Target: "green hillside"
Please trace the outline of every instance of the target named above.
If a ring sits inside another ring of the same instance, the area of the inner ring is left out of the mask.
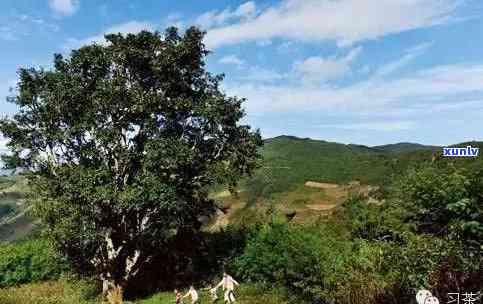
[[[380,149],[359,145],[351,145],[308,139],[303,139],[287,136],[281,136],[266,140],[262,151],[263,159],[263,165],[248,184],[262,184],[270,188],[267,192],[277,192],[289,190],[308,181],[347,183],[355,180],[369,184],[383,184],[394,170],[394,164],[398,162],[399,155],[386,152]],[[431,160],[431,153],[423,156],[421,160]]]
[[[372,148],[376,149],[381,150],[385,152],[391,152],[395,153],[408,152],[423,150],[427,150],[434,151],[441,149],[441,147],[437,146],[433,146],[425,145],[414,143],[408,143],[402,142],[404,143],[389,144],[385,145],[375,146]]]
[[[443,150],[439,147],[405,143],[374,147],[350,144],[349,145],[305,138],[299,138],[292,136],[279,136],[265,140],[262,150],[263,160],[260,169],[242,185],[251,195],[267,197],[274,193],[282,193],[291,191],[308,181],[325,182],[344,184],[354,181],[359,181],[363,184],[384,185],[388,183],[393,176],[401,174],[409,167],[426,162],[437,161],[443,163],[451,162],[458,166],[475,169],[483,166],[482,156],[476,158],[446,158],[441,156]],[[469,142],[453,145],[464,147],[468,145],[482,149],[483,142]]]

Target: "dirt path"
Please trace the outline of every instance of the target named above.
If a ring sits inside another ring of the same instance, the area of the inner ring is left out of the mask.
[[[321,204],[310,204],[306,205],[306,207],[312,210],[317,211],[327,211],[331,210],[337,206],[337,204],[329,204],[323,203]]]

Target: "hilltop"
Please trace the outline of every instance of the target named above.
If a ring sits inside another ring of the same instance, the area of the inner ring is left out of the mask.
[[[440,146],[424,145],[416,143],[402,142],[401,143],[389,144],[385,145],[373,146],[374,149],[383,150],[381,151],[388,152],[399,153],[404,152],[408,152],[424,150],[435,151],[439,150],[442,148]]]

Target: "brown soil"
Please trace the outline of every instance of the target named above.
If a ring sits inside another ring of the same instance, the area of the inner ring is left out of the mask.
[[[325,189],[331,189],[338,188],[339,186],[338,184],[332,183],[324,183],[309,181],[308,180],[305,184],[305,186],[314,188]]]

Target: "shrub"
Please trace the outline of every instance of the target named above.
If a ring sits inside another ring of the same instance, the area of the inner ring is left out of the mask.
[[[16,285],[24,283],[41,281],[58,278],[63,271],[67,269],[66,264],[60,259],[47,241],[43,239],[24,240],[22,243],[4,244],[0,244],[0,287]]]
[[[387,240],[385,241],[398,240],[401,238],[401,234],[406,232],[410,229],[400,220],[402,210],[395,205],[387,204],[379,205],[367,203],[365,198],[361,196],[351,196],[343,205],[344,208],[342,216],[351,233],[352,238],[358,238],[368,240]]]
[[[403,220],[413,224],[418,232],[431,234],[437,236],[466,243],[467,249],[483,251],[483,171],[469,173],[452,167],[440,168],[429,166],[408,171],[396,185],[396,204],[401,206],[407,213]]]
[[[362,239],[370,242],[371,246],[380,246],[383,253],[382,266],[379,272],[387,286],[384,297],[404,303],[412,299],[414,288],[429,288],[441,295],[466,287],[470,290],[483,289],[482,283],[477,287],[483,264],[480,229],[483,227],[482,206],[483,181],[481,172],[470,173],[447,166],[425,166],[409,171],[398,179],[391,189],[386,203],[380,205],[369,204],[361,197],[353,197],[344,203],[343,217],[354,241]]]
[[[247,245],[243,254],[235,260],[234,264],[237,274],[245,280],[280,284],[304,299],[317,303],[329,302],[336,299],[338,303],[352,303],[356,297],[360,303],[371,303],[381,291],[381,283],[375,275],[377,271],[379,255],[367,242],[359,242],[353,243],[340,237],[336,228],[321,223],[311,226],[294,226],[281,222],[275,222],[265,226],[258,232],[249,237]]]

